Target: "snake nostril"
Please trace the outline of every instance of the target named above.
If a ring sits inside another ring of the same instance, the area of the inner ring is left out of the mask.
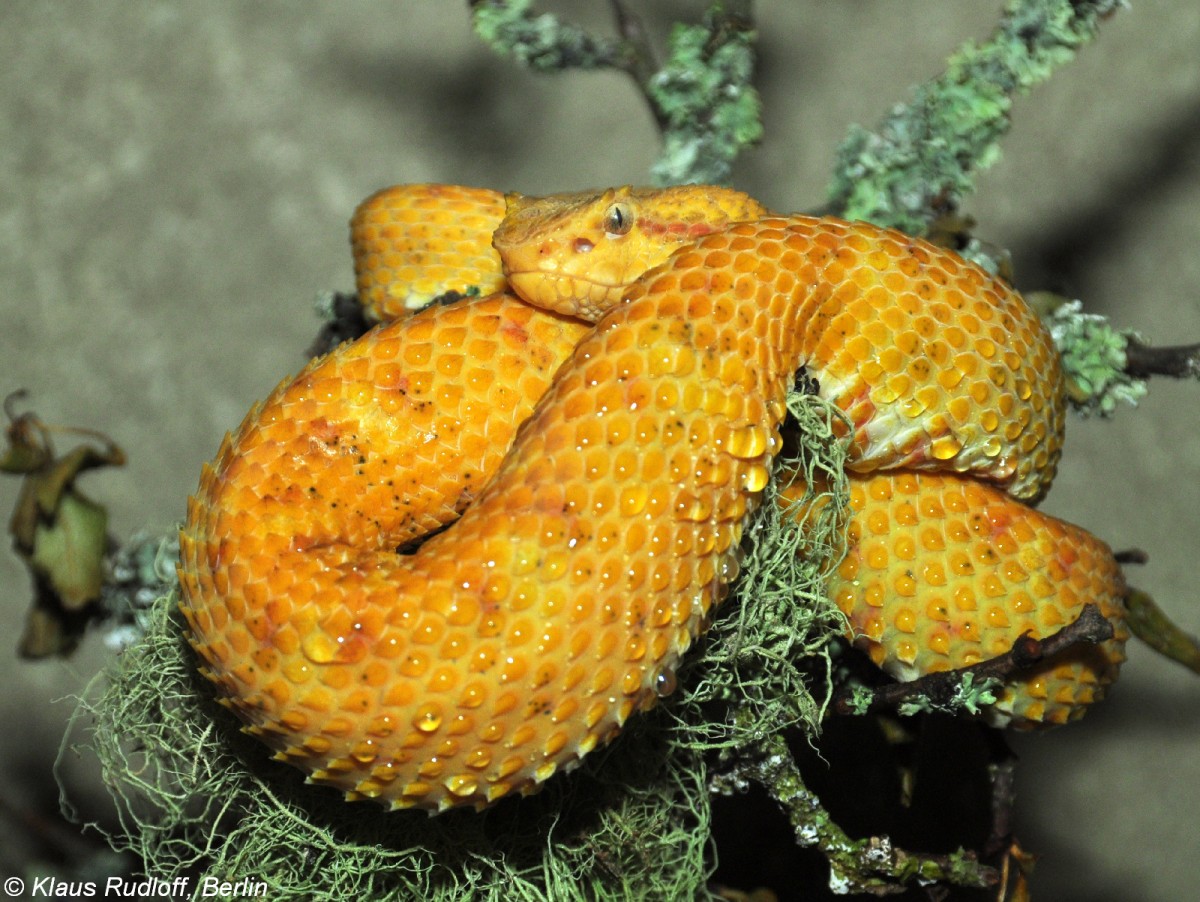
[[[594,244],[592,241],[584,237],[574,239],[573,246],[576,253],[587,253],[593,250]]]

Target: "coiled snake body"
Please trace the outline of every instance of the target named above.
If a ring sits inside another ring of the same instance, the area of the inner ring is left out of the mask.
[[[737,191],[698,187],[509,199],[490,192],[446,186],[405,186],[364,201],[351,224],[361,300],[385,324],[284,381],[224,443],[191,500],[182,537],[182,607],[205,674],[253,733],[317,781],[396,807],[484,806],[516,790],[527,792],[614,736],[632,713],[651,705],[735,578],[742,528],[766,484],[792,379],[802,364],[851,422],[855,479],[850,553],[829,588],[875,661],[900,678],[971,663],[1004,651],[1019,632],[1050,633],[1091,600],[1120,626],[1123,583],[1106,545],[1027,506],[1048,488],[1061,447],[1063,381],[1049,337],[1018,295],[950,252],[875,226],[801,216],[776,217]],[[1021,724],[1071,719],[1116,675],[1125,633],[1112,642],[1046,665],[1009,690],[995,710]],[[486,296],[405,313],[444,289],[481,287]],[[409,555],[396,549],[460,517]]]

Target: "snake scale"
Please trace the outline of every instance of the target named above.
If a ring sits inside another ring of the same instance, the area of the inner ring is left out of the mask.
[[[1022,631],[1048,635],[1094,601],[1118,629],[1110,642],[1051,660],[1009,685],[991,715],[1024,726],[1072,720],[1115,678],[1125,640],[1120,569],[1102,541],[1030,507],[1049,487],[1062,446],[1063,380],[1051,339],[1017,293],[948,250],[870,224],[772,213],[744,194],[720,188],[627,189],[527,199],[453,185],[386,188],[360,205],[351,224],[359,297],[381,325],[287,378],[226,438],[191,500],[181,538],[181,604],[203,672],[252,733],[315,781],[396,808],[482,807],[570,768],[671,687],[673,666],[705,627],[737,574],[742,528],[759,501],[780,443],[786,395],[801,365],[851,425],[852,510],[848,555],[828,587],[872,660],[900,679],[969,664],[1005,651]],[[410,312],[450,288],[482,295]]]

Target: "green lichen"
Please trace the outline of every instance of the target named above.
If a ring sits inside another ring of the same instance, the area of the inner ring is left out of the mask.
[[[944,74],[916,88],[911,102],[896,106],[873,131],[855,125],[839,149],[829,196],[833,211],[848,218],[866,220],[921,235],[935,218],[956,206],[973,188],[975,173],[991,166],[1000,157],[999,138],[1009,130],[1012,100],[1045,80],[1096,35],[1099,22],[1120,7],[1120,0],[1011,0],[995,33],[983,44],[968,43],[950,58]]]
[[[106,574],[101,601],[108,620],[105,639],[110,648],[123,649],[139,640],[150,626],[156,602],[174,586],[179,549],[177,533],[159,534],[137,532],[109,554],[106,560]]]
[[[536,14],[532,12],[532,0],[476,0],[471,4],[475,33],[498,53],[512,56],[535,71],[548,72],[570,68],[595,69],[613,66],[623,55],[625,46],[621,41],[598,39],[578,27],[563,22],[552,14]]]
[[[860,684],[852,687],[846,701],[847,709],[853,716],[867,716],[876,697],[869,687]]]
[[[722,184],[729,180],[732,163],[742,150],[757,143],[762,135],[760,98],[752,83],[754,67],[754,32],[746,28],[723,28],[711,11],[702,25],[676,25],[671,33],[667,63],[646,84],[647,96],[657,108],[663,125],[663,148],[659,159],[651,168],[652,181],[659,185],[694,183]]]
[[[906,700],[899,706],[898,711],[901,715],[912,716],[922,713],[940,712],[952,715],[968,714],[974,716],[980,714],[983,709],[995,704],[998,699],[997,690],[1002,689],[1002,681],[988,677],[977,681],[974,673],[966,672],[962,676],[949,699],[943,702],[918,694]]]
[[[1127,360],[1125,350],[1130,336],[1113,328],[1103,316],[1082,312],[1082,302],[1075,300],[1060,304],[1046,320],[1052,337],[1060,353],[1063,369],[1071,388],[1067,396],[1074,408],[1083,415],[1096,414],[1105,418],[1113,415],[1119,402],[1135,406],[1147,391],[1146,380],[1131,376],[1126,372]]]
[[[683,696],[670,710],[676,716],[677,743],[697,751],[737,749],[768,735],[796,727],[815,736],[825,702],[811,695],[811,664],[815,658],[825,670],[828,640],[844,631],[844,617],[823,591],[824,581],[844,555],[843,529],[848,507],[848,488],[844,471],[846,444],[835,439],[834,422],[842,415],[812,395],[793,393],[787,401],[799,450],[775,460],[775,475],[763,493],[762,503],[745,530],[742,573],[725,615],[705,638],[699,655],[679,672]],[[779,500],[784,486],[795,479],[810,487],[803,501],[789,508]],[[724,716],[724,707],[736,704],[741,714],[737,720]]]

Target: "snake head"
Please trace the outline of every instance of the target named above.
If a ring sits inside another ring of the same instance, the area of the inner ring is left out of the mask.
[[[493,245],[500,255],[509,284],[516,293],[532,304],[593,321],[622,300],[629,286],[645,272],[665,261],[676,249],[732,223],[768,216],[768,210],[741,192],[713,186],[682,186],[673,188],[653,189],[627,187],[546,197],[506,196],[506,216],[493,235]]]

